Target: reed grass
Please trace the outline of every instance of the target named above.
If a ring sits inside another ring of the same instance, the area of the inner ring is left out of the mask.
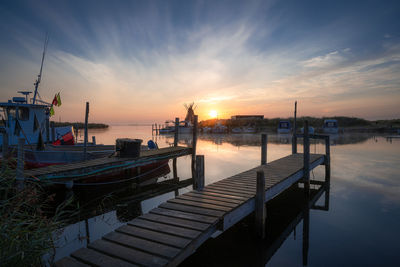
[[[63,217],[68,215],[64,208],[71,200],[65,202],[57,207],[54,216],[49,216],[46,212],[53,197],[43,194],[43,189],[38,183],[26,181],[23,189],[17,189],[16,185],[15,170],[7,168],[1,172],[0,179],[0,266],[39,266],[43,265],[42,258],[43,255],[54,250],[54,233],[62,225]]]

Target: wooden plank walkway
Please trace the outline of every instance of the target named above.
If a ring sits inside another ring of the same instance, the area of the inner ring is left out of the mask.
[[[161,148],[157,150],[149,150],[141,151],[140,157],[134,158],[106,157],[69,164],[57,165],[53,165],[41,168],[33,169],[24,171],[24,175],[26,178],[33,177],[41,179],[50,179],[55,176],[60,175],[68,176],[69,175],[87,173],[97,169],[108,167],[122,169],[127,168],[131,168],[133,163],[136,166],[143,166],[157,161],[170,159],[181,156],[192,154],[192,149],[187,147],[182,147],[178,146],[174,147]],[[74,180],[74,178],[69,178],[66,180]],[[75,179],[80,179],[83,177],[78,177]],[[59,181],[63,181],[61,178]]]
[[[155,208],[148,213],[138,217],[100,239],[79,250],[75,251],[70,256],[57,261],[55,266],[176,266],[191,254],[215,232],[219,230],[224,231],[255,210],[256,174],[257,170],[263,170],[265,174],[265,192],[267,201],[279,194],[303,177],[303,154],[294,154],[260,166],[209,185],[199,191],[192,191],[169,200]],[[310,171],[325,162],[325,156],[318,154],[310,154]]]

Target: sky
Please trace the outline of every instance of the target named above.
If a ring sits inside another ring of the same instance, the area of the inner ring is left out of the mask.
[[[38,75],[45,36],[48,32],[49,40],[39,92],[42,99],[50,102],[56,92],[61,94],[62,106],[55,108],[54,120],[71,121],[84,121],[85,101],[90,101],[89,121],[112,123],[152,123],[185,116],[184,104],[194,102],[200,120],[208,119],[210,111],[216,110],[219,118],[228,118],[233,115],[259,114],[268,118],[293,116],[294,100],[298,100],[298,116],[354,116],[373,120],[400,118],[400,1],[307,1],[290,0],[286,1],[169,1],[165,0],[155,1],[23,1],[15,0],[0,2],[0,100],[5,101],[16,95],[17,90],[33,90],[33,83]]]

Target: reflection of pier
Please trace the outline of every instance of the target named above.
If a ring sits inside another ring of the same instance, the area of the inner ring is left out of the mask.
[[[265,234],[265,203],[277,197],[295,184],[301,182],[304,186],[303,195],[306,199],[304,207],[305,229],[306,236],[308,232],[310,187],[310,171],[320,165],[325,165],[327,182],[330,174],[329,137],[321,136],[326,142],[326,155],[314,154],[309,154],[309,142],[307,130],[304,136],[304,154],[296,153],[266,164],[266,135],[262,139],[262,148],[261,165],[257,167],[209,185],[203,188],[198,178],[204,177],[204,171],[201,167],[204,159],[201,155],[196,158],[195,186],[196,190],[171,199],[145,214],[129,222],[115,231],[90,244],[87,249],[82,249],[72,254],[72,258],[65,258],[58,263],[69,262],[77,264],[86,263],[93,265],[100,265],[106,262],[110,265],[125,264],[149,265],[154,266],[175,266],[192,254],[217,231],[225,231],[232,227],[251,213],[255,212],[257,232],[261,238]],[[306,241],[305,246],[305,252],[308,246]]]

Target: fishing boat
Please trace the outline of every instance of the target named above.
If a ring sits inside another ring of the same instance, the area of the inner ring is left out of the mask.
[[[193,131],[194,115],[195,117],[194,111],[197,106],[194,105],[194,102],[193,102],[189,104],[184,104],[185,107],[187,111],[187,113],[184,121],[179,121],[178,128],[178,133],[182,134],[186,134],[194,132]],[[166,123],[165,127],[161,128],[159,131],[160,134],[167,134],[174,133],[175,131],[175,121],[171,120],[168,120],[164,123]]]
[[[75,143],[74,131],[72,126],[50,128],[50,117],[54,111],[53,108],[61,105],[60,95],[57,93],[51,104],[38,98],[38,90],[42,75],[43,63],[45,55],[48,39],[46,38],[44,50],[42,58],[40,71],[37,79],[34,84],[35,85],[33,98],[29,99],[31,91],[18,91],[22,96],[14,97],[6,102],[1,102],[0,104],[2,127],[0,137],[1,147],[8,147],[8,151],[3,151],[2,155],[17,156],[17,151],[16,146],[21,138],[24,140],[24,158],[25,168],[34,168],[79,162],[85,160],[94,159],[113,155],[116,151],[115,146],[104,145],[86,142],[86,145]],[[147,146],[140,146],[140,150],[158,149],[158,145],[150,140]],[[164,160],[156,163],[152,163],[151,167],[168,162]]]
[[[291,132],[291,125],[290,121],[286,120],[281,120],[283,121],[279,121],[278,128],[277,130],[278,134],[287,134]]]
[[[336,119],[328,119],[324,120],[323,128],[323,132],[325,133],[332,134],[337,134],[338,132],[338,123]]]

